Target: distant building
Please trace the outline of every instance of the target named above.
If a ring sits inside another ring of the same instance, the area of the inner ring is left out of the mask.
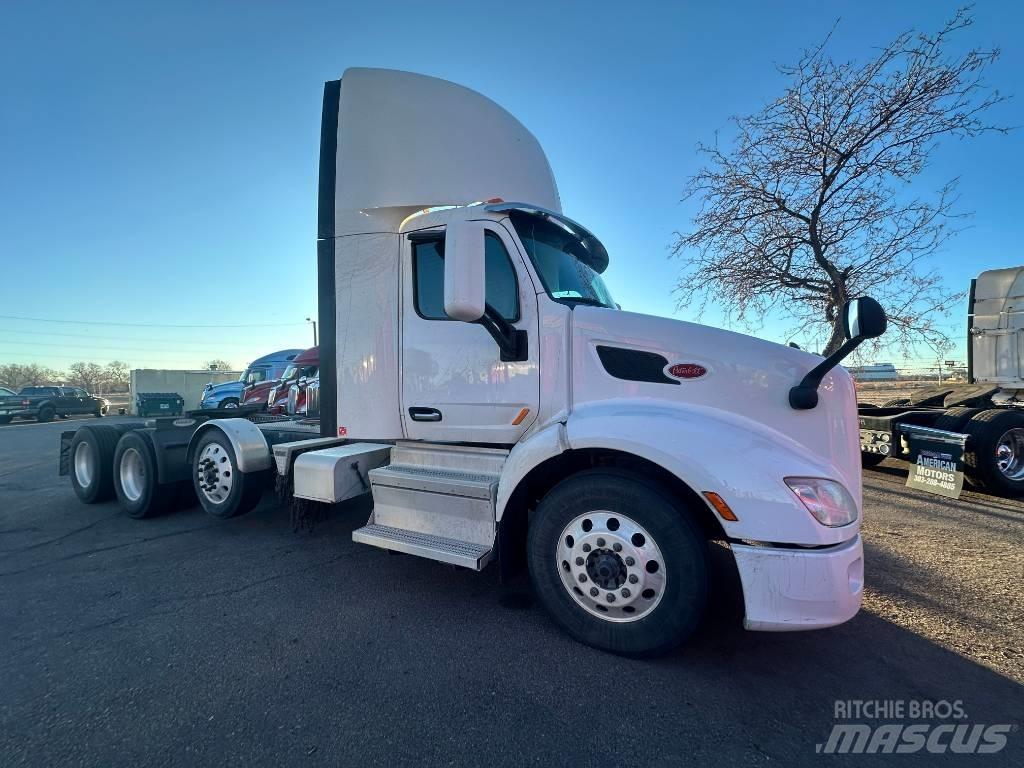
[[[892,363],[878,363],[858,366],[846,366],[849,373],[858,381],[896,381],[899,376],[895,367]]]

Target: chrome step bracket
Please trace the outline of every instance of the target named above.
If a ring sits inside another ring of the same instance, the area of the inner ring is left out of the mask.
[[[426,558],[479,571],[490,561],[492,548],[477,544],[414,531],[371,523],[354,531],[352,537],[356,542]]]

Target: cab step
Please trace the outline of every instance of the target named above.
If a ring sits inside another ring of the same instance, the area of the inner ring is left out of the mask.
[[[369,524],[353,532],[353,541],[430,559],[479,571],[486,565],[492,554],[492,548],[468,542],[376,524]]]
[[[374,504],[367,526],[354,532],[353,540],[478,570],[488,562],[495,537],[495,507],[501,470],[508,454],[507,450],[438,444],[399,443],[391,448],[390,464],[370,470],[369,477]]]

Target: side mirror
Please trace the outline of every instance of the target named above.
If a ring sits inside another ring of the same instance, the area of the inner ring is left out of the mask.
[[[445,233],[444,260],[444,311],[450,318],[466,322],[476,322],[484,316],[486,287],[485,276],[485,230],[482,222],[458,221],[449,224]]]
[[[842,314],[845,335],[848,340],[855,340],[859,341],[878,337],[885,332],[887,325],[886,315],[880,304],[875,300],[869,297],[861,297],[848,301],[844,306]]]
[[[813,409],[818,404],[818,389],[824,376],[855,349],[864,340],[878,337],[886,330],[887,320],[884,310],[877,301],[869,297],[861,297],[849,301],[843,306],[842,319],[847,340],[843,345],[806,374],[799,384],[790,389],[789,401],[792,408],[799,410]]]

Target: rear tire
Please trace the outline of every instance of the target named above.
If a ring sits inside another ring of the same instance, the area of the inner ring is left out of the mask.
[[[967,423],[976,415],[986,410],[981,408],[961,407],[955,407],[949,409],[932,424],[933,428],[953,432],[962,432]]]
[[[671,496],[634,475],[613,470],[589,470],[566,479],[545,495],[530,520],[527,540],[529,570],[536,593],[555,621],[575,639],[599,649],[630,656],[650,656],[667,652],[684,642],[697,626],[706,606],[708,583],[705,540],[687,514]]]
[[[76,431],[71,443],[71,463],[70,472],[72,487],[76,495],[83,503],[90,504],[106,501],[114,497],[113,476],[113,463],[114,455],[120,436],[118,430],[105,426],[85,426]]]
[[[964,456],[965,472],[973,484],[991,492],[1007,496],[1024,496],[1024,413],[1008,409],[989,409],[975,415],[962,428],[969,437]]]
[[[239,516],[250,511],[258,505],[264,490],[266,476],[264,472],[246,473],[238,470],[237,458],[229,440],[220,430],[213,429],[203,435],[196,447],[192,463],[192,478],[195,494],[204,510],[212,516],[224,519]]]
[[[52,421],[55,415],[55,409],[50,406],[45,406],[38,412],[37,419],[38,423],[46,423]]]
[[[122,507],[128,516],[138,519],[154,516],[166,511],[175,495],[176,488],[159,486],[154,446],[149,433],[138,431],[126,432],[119,440],[114,454],[113,467],[114,489]]]

